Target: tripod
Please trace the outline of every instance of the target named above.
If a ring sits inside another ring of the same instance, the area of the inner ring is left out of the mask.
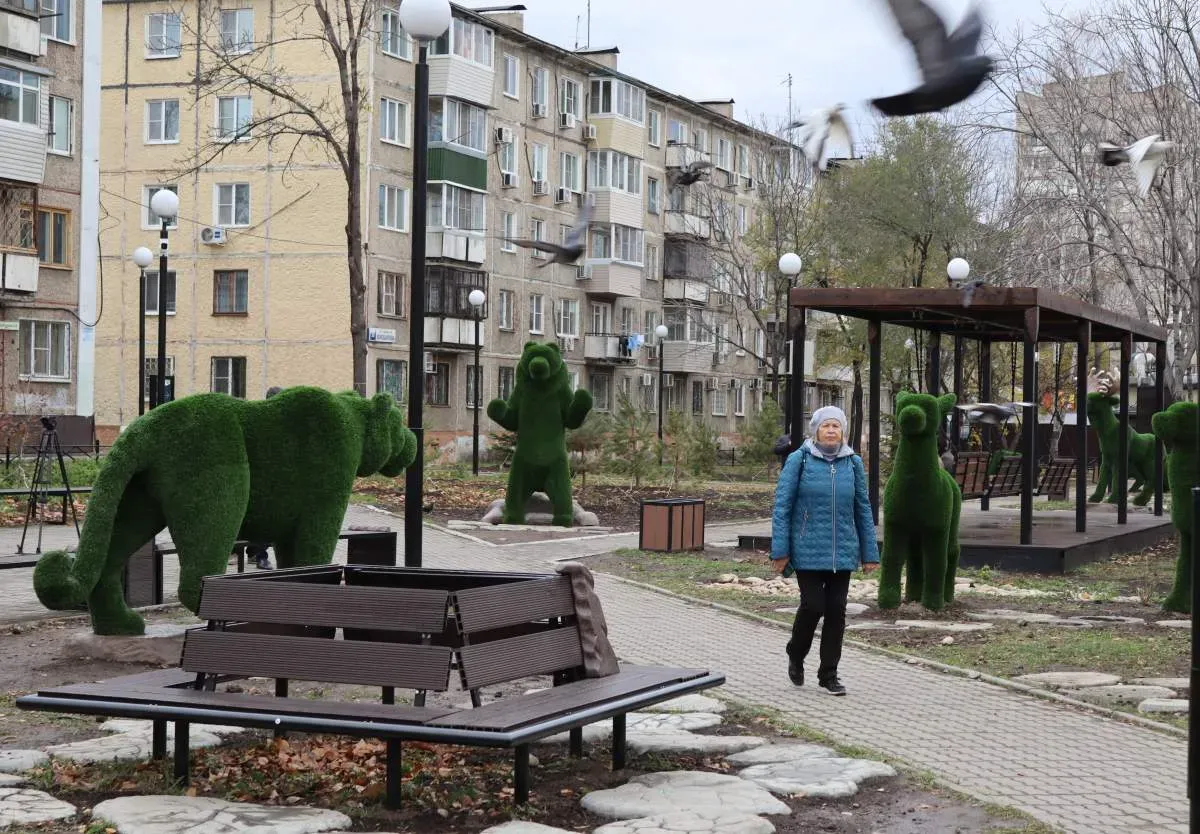
[[[53,459],[56,459],[64,488],[63,501],[63,524],[65,524],[68,507],[78,536],[79,532],[79,523],[74,504],[74,498],[69,482],[61,446],[56,428],[56,420],[52,417],[41,417],[43,429],[40,439],[34,473],[30,488],[22,536],[17,553],[23,554],[28,527],[33,520],[38,522],[38,536],[36,553],[41,553],[43,522],[43,517],[38,515],[38,506],[46,504],[50,496]]]

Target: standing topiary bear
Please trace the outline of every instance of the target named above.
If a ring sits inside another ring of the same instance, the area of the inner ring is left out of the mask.
[[[1089,378],[1089,388],[1097,389],[1087,394],[1086,413],[1090,425],[1095,429],[1100,448],[1100,467],[1097,485],[1089,500],[1094,503],[1102,501],[1108,493],[1107,503],[1117,503],[1117,479],[1119,455],[1119,435],[1120,425],[1117,413],[1119,398],[1114,395],[1120,383],[1120,379],[1107,371],[1094,371]],[[1154,493],[1154,471],[1155,435],[1138,433],[1129,427],[1128,472],[1135,480],[1128,493],[1137,493],[1131,502],[1137,506],[1145,506]]]
[[[962,498],[960,489],[953,476],[943,467],[939,458],[937,436],[940,423],[955,403],[955,395],[949,394],[936,398],[929,394],[903,393],[896,398],[896,426],[899,434],[892,471],[884,491],[884,536],[879,583],[878,602],[881,608],[896,608],[901,602],[901,570],[907,568],[906,600],[919,600],[926,609],[938,610],[952,601],[959,554],[958,529]]]
[[[1191,491],[1200,481],[1200,430],[1197,422],[1199,405],[1191,402],[1178,402],[1152,417],[1152,425],[1155,435],[1162,440],[1170,452],[1166,462],[1170,481],[1174,486],[1170,517],[1179,534],[1179,548],[1173,587],[1163,604],[1165,610],[1191,614],[1193,537],[1195,533]]]
[[[388,393],[366,399],[352,392],[339,394],[312,387],[294,387],[263,401],[246,401],[219,394],[198,394],[162,405],[134,421],[115,441],[96,480],[75,558],[64,551],[48,552],[38,561],[32,581],[41,604],[58,611],[87,607],[96,634],[143,634],[142,617],[125,604],[122,578],[128,558],[166,526],[177,549],[180,566],[179,599],[192,613],[198,610],[201,578],[225,572],[236,539],[274,543],[280,568],[328,563],[332,557],[355,477],[376,473],[397,477],[416,457],[416,441]]]
[[[496,399],[489,402],[487,415],[506,430],[517,433],[507,486],[503,522],[513,524],[525,523],[525,502],[534,491],[546,492],[553,507],[553,525],[570,526],[573,520],[573,505],[569,462],[565,439],[567,430],[579,429],[592,407],[592,398],[585,389],[572,392],[566,367],[556,343],[526,342],[516,370],[514,387],[507,401]]]

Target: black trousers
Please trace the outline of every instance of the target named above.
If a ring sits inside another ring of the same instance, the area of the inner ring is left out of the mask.
[[[801,595],[801,603],[794,620],[791,639],[787,645],[787,652],[791,661],[801,667],[810,650],[818,622],[824,617],[820,647],[820,664],[818,670],[818,682],[824,683],[836,678],[841,655],[846,618],[846,607],[851,571],[796,571],[796,577]]]

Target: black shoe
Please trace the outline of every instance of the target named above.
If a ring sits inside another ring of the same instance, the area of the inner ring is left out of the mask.
[[[804,673],[803,666],[798,664],[793,661],[789,661],[788,674],[790,681],[796,686],[803,686],[804,680]]]
[[[819,684],[821,688],[831,695],[838,696],[844,696],[848,693],[846,689],[836,677],[832,679]]]

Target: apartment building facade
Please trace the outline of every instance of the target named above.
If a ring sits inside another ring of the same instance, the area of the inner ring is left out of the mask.
[[[369,387],[407,400],[409,373],[424,374],[427,432],[449,447],[469,448],[474,403],[510,393],[521,349],[528,340],[557,340],[575,385],[591,390],[598,410],[613,410],[622,393],[647,410],[657,410],[660,380],[656,326],[666,324],[661,380],[666,407],[704,418],[732,441],[762,402],[767,339],[746,308],[746,299],[723,280],[720,252],[737,245],[755,221],[757,172],[777,140],[733,119],[733,102],[693,102],[620,74],[616,49],[580,52],[556,47],[524,33],[520,12],[477,13],[455,7],[451,30],[430,48],[429,175],[423,357],[408,356],[411,227],[414,43],[403,34],[394,8],[381,8],[366,63],[371,106],[363,116]],[[178,187],[181,203],[166,291],[170,365],[178,396],[210,389],[257,399],[269,385],[311,384],[344,389],[351,384],[344,225],[345,181],[338,169],[311,148],[302,166],[264,142],[237,142],[239,129],[254,130],[255,97],[189,83],[197,56],[188,54],[187,21],[172,19],[174,7],[121,1],[105,3],[105,35],[125,45],[124,55],[105,61],[105,207],[122,218],[105,250],[125,280],[111,283],[104,297],[120,308],[97,339],[107,384],[98,422],[121,426],[136,414],[136,273],[126,256],[139,242],[154,247],[149,201],[156,187]],[[224,45],[279,38],[265,3],[247,2],[214,11]],[[542,253],[510,243],[515,238],[560,242],[575,222],[585,199],[592,204],[587,250],[577,266],[551,265]],[[208,133],[229,139],[229,148],[183,178],[178,165]],[[294,55],[279,48],[276,66],[304,66],[305,84],[336,84],[316,54]],[[712,161],[709,177],[696,186],[671,188],[675,175],[696,160]],[[151,271],[146,309],[157,315],[157,272]],[[467,299],[476,288],[488,299],[478,312]],[[477,379],[474,361],[477,311],[481,361]]]

